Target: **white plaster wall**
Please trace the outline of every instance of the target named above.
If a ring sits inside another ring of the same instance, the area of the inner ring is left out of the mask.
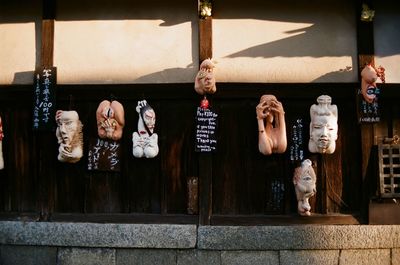
[[[41,19],[41,6],[40,2],[36,0],[24,1],[23,10],[20,1],[1,1],[0,4],[0,84],[29,84],[33,83],[33,73],[37,60],[37,46],[40,41],[36,37],[38,21]]]
[[[193,82],[197,69],[198,56],[197,15],[197,3],[192,1],[173,1],[169,2],[150,0],[135,6],[132,2],[119,0],[110,5],[110,1],[65,1],[58,5],[57,20],[55,27],[55,44],[54,63],[58,70],[58,83],[64,84],[77,83],[83,84],[110,83],[168,83]]]
[[[217,75],[218,81],[231,82],[353,82],[357,81],[356,71],[351,71],[357,63],[356,23],[354,17],[354,4],[350,1],[341,0],[331,1],[291,1],[287,0],[275,1],[265,1],[247,0],[245,6],[242,1],[234,0],[218,0],[214,6],[213,29],[213,57],[218,62]]]
[[[400,3],[397,1],[384,1],[375,4],[375,8],[374,31],[374,45],[376,57],[375,62],[376,66],[382,65],[385,69],[385,77],[386,83],[400,83],[400,7]]]
[[[130,0],[100,1],[80,0],[59,0],[57,6],[57,20],[55,24],[55,40],[54,63],[58,70],[58,82],[63,84],[76,83],[166,83],[193,82],[198,66],[198,43],[197,2],[184,0],[165,1],[151,0],[132,4]],[[213,19],[213,57],[217,62],[217,82],[356,82],[358,78],[354,67],[357,63],[355,12],[353,2],[344,0],[308,1],[304,0],[296,1],[285,0],[271,1],[247,0],[245,6],[240,0],[219,0],[214,2]],[[41,26],[41,0],[31,0],[22,4],[18,1],[0,1],[0,84],[32,84],[34,67],[40,64]],[[400,83],[400,20],[399,5],[395,0],[376,5],[375,38],[376,64],[386,67],[386,82],[391,83]]]

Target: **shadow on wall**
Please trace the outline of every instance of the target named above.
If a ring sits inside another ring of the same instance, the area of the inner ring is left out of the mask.
[[[353,68],[349,67],[351,68],[342,69],[328,73],[317,78],[311,81],[311,82],[315,83],[324,82],[324,83],[331,82],[337,82],[337,80],[353,80],[354,72]]]
[[[289,34],[298,34],[294,36],[274,41],[251,47],[235,53],[225,56],[229,58],[242,57],[259,57],[263,58],[282,57],[300,57],[304,56],[315,57],[344,56],[348,56],[353,55],[352,51],[356,52],[356,43],[354,43],[354,47],[344,47],[341,44],[342,37],[338,36],[327,38],[325,34],[329,25],[324,25],[314,24],[312,26],[284,33]],[[331,43],[334,38],[337,43]]]
[[[197,17],[197,1],[178,0],[170,1],[151,0],[135,2],[128,0],[112,0],[114,1],[102,0],[95,1],[89,0],[57,0],[56,9],[56,18],[58,21],[99,20],[129,20],[127,19],[139,20],[143,19],[148,20],[162,20],[161,26],[171,26],[191,21],[193,16]],[[34,22],[36,18],[41,18],[42,14],[42,0],[36,0],[28,1],[19,0],[15,1],[0,1],[0,10],[7,10],[7,13],[0,16],[0,23],[19,23]]]
[[[175,76],[182,77],[182,80],[175,80],[177,83],[182,82],[187,83],[187,78],[185,77],[192,75],[192,79],[194,83],[197,68],[193,70],[194,66],[192,65],[191,65],[186,68],[172,68],[146,75],[139,77],[141,78],[134,79],[135,83],[151,83],[155,81],[153,80],[168,80],[168,76]]]
[[[336,82],[340,80],[353,82],[356,75],[352,68],[357,65],[356,14],[355,3],[343,0],[329,0],[323,3],[314,0],[308,1],[291,1],[287,0],[271,1],[260,3],[255,0],[249,0],[245,6],[238,0],[221,0],[214,3],[215,19],[227,20],[232,19],[243,20],[245,24],[247,20],[260,20],[260,27],[264,25],[272,28],[259,31],[266,35],[257,37],[264,43],[247,47],[224,56],[228,59],[243,58],[279,58],[293,60],[299,60],[300,65],[302,58],[314,58],[319,60],[307,59],[308,63],[313,61],[318,65],[324,62],[329,64],[328,57],[337,58],[346,57],[352,61],[345,65],[329,66],[332,71],[313,80],[310,82]],[[243,28],[236,33],[235,39],[246,39],[247,31]],[[282,29],[273,28],[277,21]],[[309,63],[303,67],[314,67]],[[218,13],[219,9],[224,12]]]
[[[34,71],[26,71],[24,72],[18,72],[14,74],[14,78],[13,79],[12,84],[32,84],[34,79]]]

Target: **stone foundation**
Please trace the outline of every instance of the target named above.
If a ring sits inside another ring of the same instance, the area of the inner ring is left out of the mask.
[[[309,225],[287,226],[208,226],[182,225],[110,224],[78,223],[15,222],[0,222],[0,265],[34,264],[49,265],[92,265],[132,265],[136,264],[145,265],[149,264],[174,265],[224,265],[231,264],[250,265],[267,264],[292,265],[300,264],[347,265],[367,264],[376,265],[400,265],[400,226],[394,225],[379,226],[373,225]]]

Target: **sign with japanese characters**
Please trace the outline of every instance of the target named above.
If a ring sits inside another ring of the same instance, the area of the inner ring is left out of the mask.
[[[110,140],[106,139],[95,138],[90,141],[89,145],[88,164],[88,170],[109,171],[115,171],[120,172],[120,162],[121,150],[119,141]]]
[[[369,92],[374,95],[374,100],[370,103],[364,100],[363,96],[361,92],[361,89],[358,90],[357,101],[358,99],[358,115],[359,123],[375,123],[380,122],[380,110],[378,101],[379,99],[380,93],[380,89],[376,87],[375,87],[372,92]]]
[[[55,128],[55,116],[56,106],[55,102],[56,98],[56,84],[57,78],[56,71],[56,67],[50,67],[46,68],[42,67],[35,71],[34,83],[34,87],[33,118],[33,130],[51,130]]]
[[[218,114],[212,111],[211,109],[198,107],[197,110],[196,120],[195,151],[198,152],[216,152],[217,142],[216,134],[217,124],[217,120]]]
[[[299,118],[298,117],[291,125],[291,135],[289,151],[290,153],[290,160],[294,162],[300,162],[304,160],[305,151],[304,150],[304,126],[303,119]]]

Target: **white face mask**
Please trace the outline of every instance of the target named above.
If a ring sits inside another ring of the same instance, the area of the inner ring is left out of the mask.
[[[83,154],[82,151],[83,142],[82,141],[82,125],[79,119],[78,113],[75,111],[63,111],[59,110],[56,114],[56,119],[58,127],[56,131],[56,135],[58,139],[59,147],[59,151],[58,160],[62,162],[69,162],[73,163],[79,161]]]
[[[143,114],[143,120],[145,124],[151,133],[153,133],[154,127],[155,127],[156,117],[155,113],[153,109],[147,109]]]
[[[74,111],[62,111],[57,117],[56,122],[57,120],[58,130],[64,144],[70,144],[74,136],[77,132],[79,119],[76,112]]]
[[[311,106],[310,111],[311,122],[310,125],[310,130],[309,151],[313,153],[323,153],[330,154],[334,152],[335,150],[338,131],[337,116],[338,111],[336,105],[331,105],[331,97],[324,95],[317,98],[318,105]]]

